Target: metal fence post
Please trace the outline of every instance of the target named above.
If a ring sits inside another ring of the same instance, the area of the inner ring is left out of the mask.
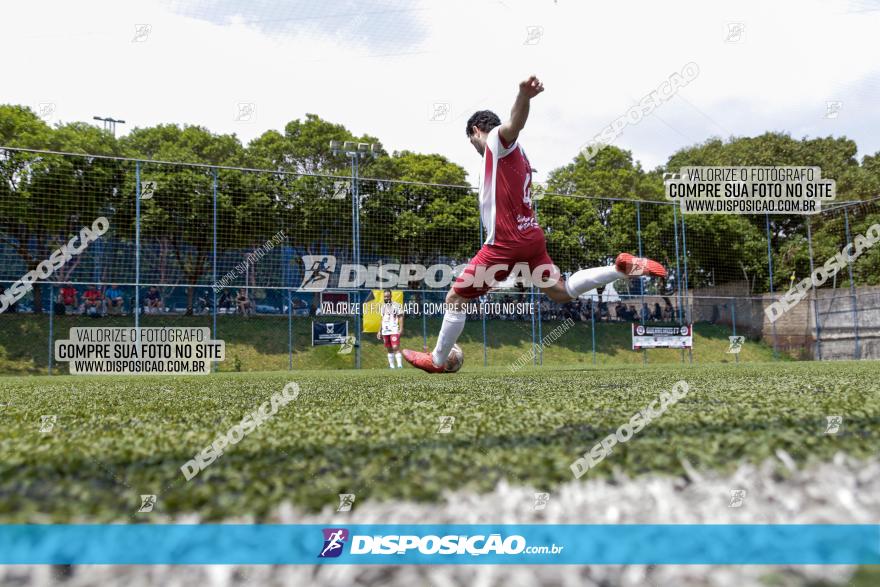
[[[288,370],[292,370],[293,364],[294,339],[293,330],[293,298],[292,294],[295,281],[295,273],[291,268],[293,257],[293,249],[288,242],[281,246],[281,283],[286,293],[287,303],[288,339]]]
[[[426,311],[427,303],[426,305],[425,284],[423,279],[421,285],[421,296],[420,294],[421,302],[422,327],[423,341],[423,351],[427,352],[427,334],[426,315]]]
[[[678,316],[679,326],[683,326],[682,315],[682,303],[681,280],[680,251],[679,247],[678,224],[677,211],[678,205],[673,205],[673,217],[674,239],[676,262],[675,284],[678,309]],[[681,362],[684,363],[685,352],[683,347],[681,350]]]
[[[483,366],[487,367],[488,363],[487,348],[487,329],[486,316],[484,311],[481,311],[482,319],[482,326],[483,348]],[[484,298],[488,298],[487,294]]]
[[[592,346],[592,361],[593,365],[596,365],[597,358],[596,355],[596,327],[595,314],[597,306],[596,300],[591,296],[590,300],[591,302],[591,324]]]
[[[538,293],[539,300],[538,302],[537,331],[537,339],[539,343],[538,348],[539,360],[539,365],[543,366],[543,353],[544,347],[543,340],[542,317],[541,302],[543,298],[541,293]]]
[[[288,311],[288,353],[289,357],[288,364],[288,370],[292,370],[293,350],[293,324],[292,301],[292,296],[291,291],[288,287],[287,291]]]
[[[49,338],[48,347],[48,375],[52,375],[53,364],[54,346],[53,342],[54,338],[54,285],[50,284],[49,287],[49,333],[48,340]]]
[[[769,213],[765,213],[765,221],[767,244],[767,249],[769,268],[769,284],[771,296],[771,301],[775,302],[774,276],[770,228],[769,219]],[[778,345],[777,330],[775,322],[771,322],[773,337],[773,352],[774,360],[778,360],[779,356],[778,351]]]
[[[681,218],[682,253],[684,268],[684,281],[684,300],[687,307],[685,311],[685,317],[689,325],[693,323],[692,316],[692,312],[688,300],[688,274],[687,255],[686,232],[685,216],[682,212]],[[693,365],[693,351],[692,346],[688,349],[689,363]],[[692,336],[696,334],[693,331]]]
[[[532,340],[533,366],[537,366],[537,350],[536,335],[535,312],[535,288],[533,283],[530,287],[531,320]]]
[[[542,293],[538,293],[539,300],[537,310],[537,339],[539,343],[538,348],[538,353],[539,357],[537,359],[539,365],[543,366],[543,351],[544,347],[543,343],[542,324],[542,319],[541,302],[543,299]],[[538,218],[538,201],[532,199],[536,222]],[[533,309],[533,315],[534,313],[534,306]],[[533,290],[534,292],[534,285]]]
[[[213,168],[212,171],[212,223],[213,227],[212,238],[212,338],[217,341],[217,293],[216,289],[217,279],[217,243],[218,239],[217,220],[217,202],[218,172],[217,168]],[[213,361],[213,371],[217,373],[219,366],[218,361]]]
[[[102,267],[104,239],[98,239],[93,243],[93,247],[90,251],[90,254],[94,260],[93,274],[92,278],[95,283],[96,288],[100,289],[100,287],[103,281],[102,276]]]
[[[637,238],[638,244],[638,256],[643,258],[643,250],[641,232],[641,225],[640,202],[636,201]],[[644,314],[645,302],[645,283],[643,277],[638,277],[639,283],[639,288],[641,296],[641,302],[642,304],[638,311],[642,326],[645,326],[645,318]],[[643,365],[647,365],[647,349],[642,349],[643,361]]]
[[[819,309],[818,293],[815,282],[811,279],[812,283],[813,302],[816,338],[816,353],[820,362],[822,359],[821,336],[820,316]],[[810,218],[806,216],[807,236],[811,277],[815,272],[814,262],[814,258]]]
[[[135,201],[136,214],[135,237],[135,307],[133,311],[135,318],[135,326],[138,338],[140,338],[139,327],[141,306],[139,301],[140,285],[140,239],[141,217],[141,191],[140,168],[140,161],[136,161],[135,166],[136,178],[135,183],[136,203]]]
[[[358,159],[359,155],[356,153],[352,158],[352,199],[353,211],[352,215],[353,243],[353,260],[356,266],[360,265],[359,219],[359,163]],[[361,340],[360,303],[361,295],[360,284],[359,282],[354,292],[356,305],[355,323],[356,335],[356,368],[361,369]]]
[[[732,334],[735,338],[737,336],[736,327],[736,312],[735,307],[736,301],[734,298],[731,302],[731,310],[732,330]],[[739,358],[739,353],[734,353],[735,357],[735,363],[739,363],[738,356]]]
[[[860,347],[860,341],[857,300],[855,289],[853,269],[853,264],[849,254],[847,254],[848,268],[850,287],[852,309],[853,327],[855,340],[854,351],[854,359],[858,360],[861,356]],[[848,209],[844,206],[845,227],[847,244],[852,242],[850,230]]]
[[[482,334],[483,340],[483,362],[485,368],[488,364],[487,339],[487,330],[486,315],[484,311],[485,305],[481,309]],[[482,217],[480,214],[478,229],[478,249],[481,245],[483,240],[483,230]],[[480,298],[488,299],[489,297],[488,293]]]

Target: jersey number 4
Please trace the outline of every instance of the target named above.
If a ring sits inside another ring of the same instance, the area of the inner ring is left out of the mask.
[[[523,201],[525,205],[531,208],[531,173],[527,173],[525,177],[523,188]]]

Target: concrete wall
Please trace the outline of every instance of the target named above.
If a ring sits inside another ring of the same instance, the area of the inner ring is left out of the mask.
[[[852,291],[848,288],[824,288],[817,291],[815,298],[812,292],[771,325],[763,310],[775,299],[768,293],[751,294],[745,281],[712,288],[705,288],[688,291],[693,322],[712,322],[732,327],[735,315],[737,333],[762,339],[769,344],[776,344],[779,350],[800,358],[851,359],[859,358],[880,359],[880,287],[874,286],[857,287]],[[776,292],[777,299],[786,292]],[[856,324],[858,328],[858,345],[856,341]]]

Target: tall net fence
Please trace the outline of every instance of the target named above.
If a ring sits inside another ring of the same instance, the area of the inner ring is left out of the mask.
[[[385,352],[369,317],[360,311],[386,287],[400,292],[407,309],[401,347],[431,349],[442,318],[441,305],[450,286],[442,268],[462,266],[478,249],[484,238],[473,188],[340,176],[323,176],[111,158],[0,148],[0,373],[64,373],[68,367],[53,356],[53,344],[76,326],[205,326],[226,343],[226,360],[216,366],[221,370],[263,370],[386,366]],[[837,203],[818,216],[681,215],[677,206],[665,201],[618,200],[537,192],[532,203],[546,236],[549,254],[564,275],[583,268],[610,265],[621,251],[654,258],[668,267],[668,279],[624,278],[563,305],[551,301],[534,288],[508,280],[473,303],[461,341],[468,363],[514,369],[527,365],[695,363],[804,359],[877,358],[880,353],[880,247],[864,246],[857,256],[844,257],[836,271],[820,271],[880,220],[877,201]],[[695,326],[692,349],[632,350],[632,326]],[[345,333],[345,343],[313,344],[329,331]],[[809,281],[797,303],[782,303],[805,279]],[[427,273],[404,273],[405,266],[427,267]]]

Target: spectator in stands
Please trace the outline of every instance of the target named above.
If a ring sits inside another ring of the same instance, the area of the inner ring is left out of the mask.
[[[248,294],[245,288],[240,288],[236,297],[236,301],[238,312],[246,317],[249,315],[254,313],[254,303],[249,299]]]
[[[555,303],[552,309],[549,302],[547,299],[543,299],[539,304],[540,312],[543,319],[551,320],[556,318],[555,317],[556,312]]]
[[[102,295],[101,293],[94,284],[88,286],[83,295],[83,303],[84,313],[89,316],[98,317],[102,315]]]
[[[78,293],[71,283],[67,283],[61,289],[59,295],[58,301],[60,305],[60,309],[64,308],[62,313],[76,313],[79,308]]]
[[[108,314],[113,315],[120,315],[124,313],[124,299],[122,290],[118,286],[117,284],[112,284],[104,293],[107,311]]]
[[[293,311],[295,315],[300,315],[304,310],[307,316],[308,314],[308,304],[300,298],[293,298],[292,301]],[[418,294],[415,295],[418,296]]]
[[[157,313],[161,312],[164,306],[159,288],[155,286],[150,286],[145,297],[145,301],[146,313]]]
[[[663,299],[665,304],[664,309],[664,316],[667,321],[674,321],[675,312],[673,307],[668,297],[664,297]]]
[[[585,302],[581,301],[579,304],[579,317],[580,321],[584,322],[588,322],[591,320],[592,308],[592,302]]]
[[[197,304],[196,311],[200,313],[208,314],[212,312],[212,308],[213,296],[210,291],[206,290],[200,290],[201,292],[198,296],[197,300]]]
[[[663,319],[661,306],[660,306],[659,302],[655,302],[654,311],[653,309],[652,319],[655,321],[662,321]]]
[[[229,311],[232,307],[232,300],[228,290],[224,289],[221,293],[217,304],[219,310],[225,309],[227,314]]]
[[[629,319],[628,312],[626,306],[619,300],[615,306],[615,315],[617,320],[622,321],[628,321]]]

